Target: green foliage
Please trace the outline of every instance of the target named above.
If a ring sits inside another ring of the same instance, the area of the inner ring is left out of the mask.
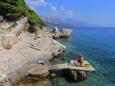
[[[21,16],[25,16],[28,17],[30,26],[30,30],[28,30],[32,32],[36,31],[35,28],[36,26],[40,26],[38,27],[42,29],[45,25],[44,23],[34,11],[28,8],[25,4],[24,0],[0,0],[0,15],[2,15],[7,19],[11,21],[17,21]]]

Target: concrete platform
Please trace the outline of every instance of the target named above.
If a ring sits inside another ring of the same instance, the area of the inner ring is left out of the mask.
[[[38,75],[42,73],[42,74],[46,72],[47,69],[47,71],[50,70],[58,70],[67,69],[79,71],[91,72],[95,72],[95,68],[94,70],[93,66],[91,66],[91,63],[90,65],[88,61],[84,61],[84,65],[85,64],[89,66],[81,67],[72,66],[67,63],[60,64],[52,65],[41,65],[40,67],[40,64],[34,64],[33,63],[32,68],[33,69],[29,70],[29,74],[33,75],[38,74]]]

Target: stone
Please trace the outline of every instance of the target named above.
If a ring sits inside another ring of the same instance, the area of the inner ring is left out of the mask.
[[[40,69],[36,70],[37,69],[30,71],[29,74],[33,76],[36,76],[42,78],[43,77],[47,77],[49,74],[49,70],[47,69]]]
[[[69,38],[67,37],[71,36],[72,30],[70,29],[62,29],[61,33],[61,37],[64,38]]]
[[[28,71],[28,75],[30,75],[36,77],[41,77],[39,78],[47,77],[49,74],[49,69],[46,65],[38,64],[32,64],[31,63],[30,68]]]
[[[78,73],[79,77],[78,78],[79,80],[83,80],[87,78],[87,76],[86,72],[82,71],[79,71]]]
[[[7,34],[2,34],[2,44],[5,50],[6,49],[11,49],[14,44],[16,44],[17,40],[15,34],[9,33],[5,33]]]
[[[68,29],[66,28],[58,29],[56,26],[52,31],[52,36],[54,39],[63,38],[69,38],[70,37],[72,33],[72,29]],[[51,32],[50,28],[49,31],[50,32]]]
[[[13,27],[11,32],[17,35],[15,36],[18,36],[21,32],[22,34],[22,32],[25,28],[28,22],[28,18],[26,17],[24,17],[24,18],[20,20],[15,24],[17,24],[14,28]]]
[[[0,86],[11,86],[9,80],[6,78],[8,77],[3,74],[1,74],[0,77]]]
[[[79,71],[67,69],[68,70],[64,70],[64,73],[69,77],[65,77],[70,79],[72,80],[75,81],[83,80],[87,78],[87,76],[86,72],[82,71]]]
[[[2,22],[4,18],[4,17],[0,15],[0,22]]]
[[[44,35],[45,33],[46,35],[45,37],[42,32],[40,38],[37,38],[35,41],[34,38],[33,34],[24,33],[27,35],[25,35],[20,39],[22,40],[18,40],[18,37],[17,39],[15,32],[14,33],[12,31],[5,34],[2,34],[2,40],[0,37],[0,41],[1,40],[3,41],[3,44],[5,44],[4,42],[7,41],[11,41],[11,44],[13,40],[15,40],[15,38],[13,37],[16,37],[17,41],[17,42],[14,47],[9,50],[3,49],[0,55],[0,60],[3,60],[2,65],[0,65],[0,71],[5,72],[5,76],[6,75],[8,76],[8,80],[11,82],[12,82],[13,85],[10,86],[15,86],[14,84],[18,82],[19,80],[23,78],[27,75],[28,75],[28,69],[29,71],[32,67],[28,68],[29,64],[30,64],[39,60],[39,59],[43,59],[43,60],[47,61],[53,57],[52,54],[52,53],[56,52],[58,54],[62,52],[58,51],[59,50],[63,49],[62,46],[54,42],[54,39],[48,37],[47,35],[44,31]],[[42,67],[40,70],[39,68],[38,74],[39,72],[38,76],[42,77],[46,77],[50,74],[49,73],[48,69],[42,71]],[[32,45],[36,44],[34,45],[37,45],[34,47],[39,48],[40,48],[40,51],[29,47]],[[9,86],[10,85],[6,85],[4,86]],[[2,80],[4,81],[3,77]],[[1,82],[0,82],[1,84],[3,83]],[[23,32],[20,34],[21,35]],[[11,34],[14,34],[14,36],[13,35]],[[37,75],[36,73],[35,76]],[[3,86],[5,85],[1,85]],[[6,79],[7,81],[7,78]]]
[[[50,75],[52,78],[58,76],[54,73],[51,73]]]

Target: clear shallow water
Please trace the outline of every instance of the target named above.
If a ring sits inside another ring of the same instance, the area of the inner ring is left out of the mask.
[[[67,46],[66,55],[70,52],[77,52],[75,51],[82,53],[89,62],[93,65],[96,70],[96,72],[94,73],[90,73],[87,79],[86,80],[75,83],[69,82],[63,78],[60,77],[58,78],[53,79],[54,84],[51,86],[115,86],[115,28],[74,28],[73,30],[72,37],[70,39],[66,40],[60,40],[63,44]],[[69,58],[67,56],[65,60],[59,59],[59,58],[54,60],[54,63],[59,63],[63,62]]]
[[[83,81],[77,82],[76,83],[70,82],[65,79],[62,77],[57,77],[53,79],[49,80],[39,80],[36,82],[35,83],[31,81],[30,83],[25,83],[22,85],[20,86],[42,86],[44,82],[46,82],[45,86],[115,86],[115,28],[73,28],[73,32],[71,37],[70,39],[60,40],[59,41],[65,45],[66,45],[67,49],[65,53],[65,57],[62,57],[58,58],[54,60],[54,64],[66,62],[67,61],[69,57],[66,57],[70,52],[78,52],[82,53],[89,62],[93,65],[96,70],[96,72],[94,73],[89,73],[89,75],[87,79]]]

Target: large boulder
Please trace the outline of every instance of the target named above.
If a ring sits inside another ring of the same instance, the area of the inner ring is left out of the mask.
[[[39,65],[37,64],[33,64],[29,66],[33,67],[29,70],[28,69],[28,73],[30,76],[37,77],[41,78],[46,77],[49,75],[49,69],[47,67],[40,64]]]
[[[51,36],[55,39],[62,38],[66,38],[70,37],[72,33],[72,29],[68,29],[66,28],[58,29],[56,26],[54,30],[52,30],[53,35]]]

